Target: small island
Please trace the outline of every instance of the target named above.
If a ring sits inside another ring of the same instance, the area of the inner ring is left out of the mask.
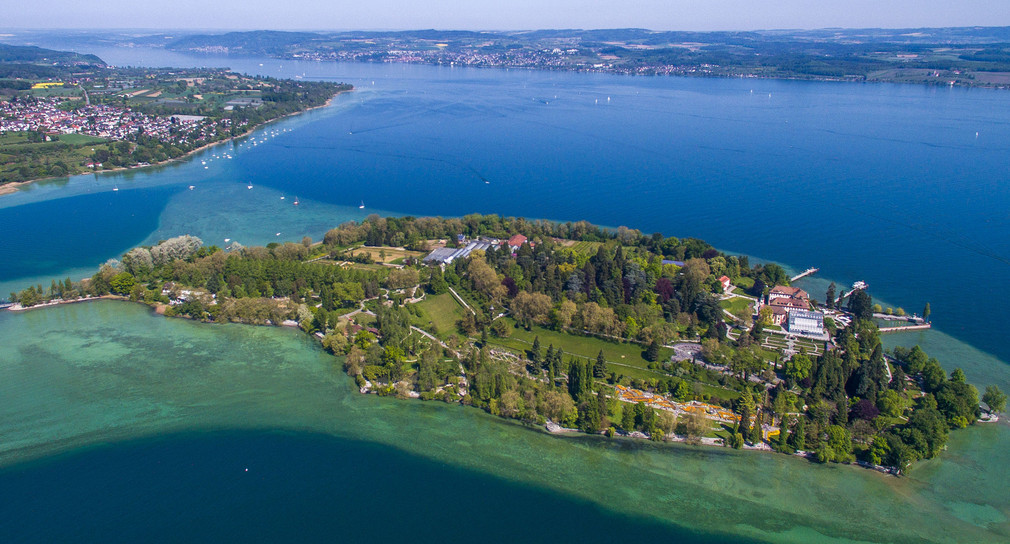
[[[328,104],[335,95],[352,89],[349,84],[253,77],[221,69],[173,69],[121,68],[109,66],[95,56],[0,44],[0,194],[12,191],[16,184],[40,179],[153,165],[182,157],[207,146],[244,135],[267,122]]]
[[[917,461],[938,456],[951,431],[998,418],[1008,397],[993,385],[981,396],[959,368],[948,373],[919,347],[884,350],[879,337],[883,330],[927,325],[929,304],[919,317],[875,306],[863,283],[841,291],[832,283],[821,303],[794,285],[781,265],[751,264],[746,256],[728,255],[697,239],[647,235],[629,228],[605,229],[584,222],[562,223],[485,215],[452,218],[372,217],[329,230],[320,242],[272,243],[264,247],[206,246],[196,237],[182,236],[131,250],[84,281],[56,280],[11,294],[12,311],[108,296],[152,305],[158,313],[209,322],[291,326],[317,338],[362,392],[466,405],[557,433],[574,432],[757,450],[804,456],[818,463],[847,463],[900,475]]]

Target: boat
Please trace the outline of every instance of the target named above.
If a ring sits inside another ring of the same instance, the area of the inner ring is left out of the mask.
[[[247,185],[247,189],[252,189],[253,187],[253,185],[249,184],[251,185]]]
[[[297,206],[298,205],[299,205],[298,197],[296,196],[294,201],[293,204]]]
[[[364,203],[363,202],[362,200],[360,206],[359,204],[359,209],[364,209],[365,207]]]
[[[194,190],[195,188],[195,186],[193,185],[189,185],[188,188],[190,190]]]
[[[114,186],[113,190],[114,192],[119,190],[118,187],[119,186]]]

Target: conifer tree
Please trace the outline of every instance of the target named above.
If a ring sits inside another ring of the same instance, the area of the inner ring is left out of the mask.
[[[660,346],[657,340],[654,339],[650,344],[647,349],[645,355],[646,360],[653,362],[657,361],[659,357]]]
[[[593,376],[596,378],[604,378],[606,375],[606,368],[604,355],[601,349],[596,359],[595,363],[593,367]]]
[[[800,416],[793,428],[793,430],[789,437],[789,445],[796,450],[805,450],[805,417]]]

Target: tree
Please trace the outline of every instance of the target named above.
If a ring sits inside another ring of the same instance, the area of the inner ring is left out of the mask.
[[[650,344],[646,350],[645,355],[645,359],[651,362],[656,362],[659,358],[660,345],[658,340],[654,339]]]
[[[539,336],[535,336],[529,356],[531,361],[534,365],[538,367],[542,364],[541,345],[539,340]]]
[[[432,267],[428,287],[429,292],[436,295],[446,293],[448,292],[448,285],[440,267],[434,266],[436,267]]]
[[[923,310],[923,317],[924,321],[929,322],[930,317],[931,313],[931,310],[929,302],[927,302]]]
[[[960,383],[966,383],[967,381],[966,376],[961,368],[955,368],[952,372],[950,377],[950,381]]]
[[[794,382],[798,382],[810,376],[810,374],[813,364],[810,358],[804,353],[798,353],[785,362],[785,374]]]
[[[784,415],[781,420],[779,433],[776,446],[777,451],[785,453],[792,453],[789,443],[789,438],[790,418],[788,415]]]
[[[135,277],[128,272],[124,271],[117,274],[110,279],[109,284],[112,292],[121,295],[125,295],[129,294],[136,282]]]
[[[806,418],[801,415],[797,420],[789,437],[788,444],[796,450],[804,450],[806,441],[805,428],[805,420]]]
[[[825,300],[826,298],[825,306],[828,308],[833,308],[837,297],[836,294],[836,286],[834,282],[831,282],[827,290]]]
[[[1007,395],[1001,391],[999,387],[995,385],[990,385],[986,387],[982,400],[988,408],[988,413],[1000,413],[1005,409],[1007,400]]]
[[[942,449],[948,437],[948,425],[942,414],[935,409],[927,406],[922,406],[913,411],[913,412],[904,428],[900,430],[902,441],[906,444],[921,458],[929,459],[935,457]]]
[[[979,415],[979,399],[977,390],[974,386],[961,381],[952,381],[942,384],[935,395],[938,410],[945,416],[949,425],[953,428],[962,428],[975,422]]]
[[[760,410],[756,415],[754,424],[750,431],[750,435],[748,438],[751,443],[757,445],[761,444],[763,440],[763,430],[761,422],[763,413]]]
[[[624,403],[622,409],[621,428],[630,433],[634,430],[635,424],[635,415],[633,405]]]
[[[862,289],[857,289],[850,295],[848,304],[850,312],[852,312],[857,319],[868,320],[872,318],[873,309],[872,297]]]
[[[595,363],[593,367],[593,374],[594,378],[602,378],[606,377],[606,363],[603,352],[601,349],[596,359]]]
[[[678,433],[685,435],[687,443],[698,444],[703,436],[708,433],[711,428],[711,424],[707,417],[702,412],[692,412],[683,417],[680,425],[678,425]]]
[[[511,308],[514,316],[519,324],[528,330],[531,328],[534,323],[540,323],[546,321],[547,314],[551,309],[552,304],[549,296],[541,293],[531,293],[524,291],[520,291],[513,300],[511,304]]]

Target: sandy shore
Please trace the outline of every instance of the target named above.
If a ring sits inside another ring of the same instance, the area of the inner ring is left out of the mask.
[[[340,91],[321,105],[312,107],[275,118],[255,126],[241,134],[222,140],[209,143],[188,152],[183,155],[162,161],[141,166],[129,166],[85,172],[71,176],[84,175],[92,173],[112,173],[127,170],[142,170],[148,168],[165,165],[173,162],[185,160],[197,153],[218,145],[230,142],[247,136],[258,129],[272,123],[313,110],[329,107],[336,96],[350,91]],[[11,182],[0,186],[0,196],[17,192],[22,187],[40,181],[59,178],[40,178],[18,182]]]
[[[57,299],[27,307],[21,306],[18,302],[6,309],[9,311],[16,312],[20,312],[49,307],[57,306],[65,304],[70,304],[100,300],[129,300],[129,297],[109,294],[95,297],[83,297],[76,299],[69,300]]]

